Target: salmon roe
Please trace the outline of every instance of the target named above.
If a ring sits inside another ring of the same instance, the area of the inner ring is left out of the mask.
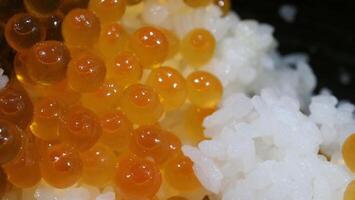
[[[111,180],[114,175],[115,170],[116,158],[112,150],[105,146],[100,144],[98,144],[93,147],[87,151],[81,154],[81,156],[83,163],[83,168],[82,181],[87,184],[98,187],[103,187],[107,185]]]
[[[223,91],[223,87],[221,83],[218,78],[211,74],[207,72],[201,71],[197,71],[192,73],[187,77],[186,83],[188,91],[188,97],[192,104],[193,104],[198,107],[203,108],[214,108],[219,104],[222,97]]]
[[[165,177],[168,183],[173,187],[178,190],[182,191],[186,191],[195,190],[199,188],[200,184],[195,175],[192,168],[193,164],[191,160],[187,157],[181,154],[169,160],[166,164],[164,170]]]
[[[47,16],[53,13],[59,8],[61,0],[48,0],[44,1],[40,0],[24,0],[24,4],[26,7],[27,11],[33,14],[40,16]]]
[[[68,65],[67,76],[68,83],[71,87],[75,91],[83,93],[88,92],[93,92],[99,88],[103,83],[105,79],[106,73],[106,69],[105,62],[98,56],[92,53],[86,52],[78,56],[73,58]]]
[[[126,49],[127,49],[128,44],[129,40],[129,36],[123,26],[118,23],[110,23],[103,26],[100,35],[98,43],[99,49],[106,59],[111,60],[115,55],[116,57],[117,53]]]
[[[160,101],[158,94],[151,87],[141,84],[134,84],[126,88],[122,96],[121,103],[121,109],[132,122],[138,124],[142,125],[147,124],[154,124],[160,119],[163,114],[163,107]]]
[[[99,120],[98,116],[91,111],[82,107],[78,106],[72,108],[65,114],[60,122],[59,127],[59,134],[61,138],[64,142],[69,144],[76,148],[80,151],[84,151],[90,149],[98,140],[101,135],[102,131]]]
[[[147,84],[154,88],[157,91],[161,98],[162,103],[166,110],[170,110],[178,108],[185,103],[187,95],[187,90],[185,80],[181,74],[176,70],[170,67],[158,67],[160,68],[153,69],[150,74],[147,80]]]
[[[132,48],[139,58],[142,65],[146,68],[153,68],[158,66],[161,64],[167,59],[169,51],[169,43],[167,38],[162,31],[156,28],[150,26],[146,26],[139,29],[132,35],[130,42]]]
[[[67,145],[61,144],[49,146],[41,153],[41,156],[40,166],[42,177],[47,183],[57,188],[64,188],[69,187],[75,184],[80,178],[82,174],[83,164],[79,154],[76,150]]]
[[[187,64],[188,64],[194,67],[200,67],[208,63],[212,58],[214,54],[216,46],[216,42],[214,37],[208,30],[199,28],[200,29],[195,29],[190,32],[183,38],[181,46],[181,52],[183,57]]]
[[[149,199],[153,198],[160,188],[162,179],[160,171],[157,165],[153,162],[145,159],[139,158],[133,155],[125,155],[119,159],[116,172],[115,182],[118,190],[125,200],[142,200]]]
[[[40,42],[34,45],[31,49],[29,53],[28,58],[26,61],[26,68],[28,72],[29,77],[33,80],[39,83],[45,84],[49,84],[63,80],[65,77],[67,69],[67,66],[70,60],[70,53],[66,46],[62,43],[57,41],[43,41],[45,42]]]
[[[353,172],[355,172],[355,134],[352,134],[347,138],[343,144],[342,149],[342,153],[344,161],[347,167]]]
[[[67,45],[90,46],[91,46],[98,40],[100,33],[101,28],[99,20],[95,14],[88,10],[84,9],[74,9],[68,13],[65,17],[63,21],[62,30],[63,37]]]
[[[126,0],[90,0],[89,5],[89,9],[95,13],[100,19],[101,23],[118,21],[123,15],[126,9],[126,4],[127,4]]]
[[[34,114],[33,121],[30,127],[33,134],[40,138],[44,140],[56,140],[59,138],[58,135],[58,131],[59,123],[61,119],[64,112],[63,104],[57,100],[53,98],[50,98],[46,97],[48,98],[43,98],[35,102],[34,107]]]
[[[3,164],[8,162],[15,158],[20,151],[22,147],[23,141],[23,131],[17,127],[16,126],[16,125],[10,122],[1,119],[0,122],[0,164]]]
[[[39,153],[35,142],[35,138],[31,132],[26,133],[24,141],[20,151],[16,157],[12,160],[4,165],[3,167],[7,175],[9,182],[14,185],[20,188],[29,188],[34,186],[41,180],[41,176],[39,164]]]
[[[128,52],[119,52],[115,57],[113,63],[109,66],[108,67],[108,76],[117,81],[121,86],[126,87],[133,84],[133,83],[137,83],[142,78],[143,72],[142,67],[139,61],[139,60],[135,54]]]
[[[21,13],[11,17],[8,21],[6,25],[5,32],[5,37],[7,42],[11,47],[17,51],[22,51],[31,48],[35,44],[45,39],[45,30],[38,19],[28,14]]]
[[[113,111],[115,112],[110,112],[103,115],[100,118],[102,130],[103,132],[99,142],[101,142],[116,151],[120,152],[124,151],[127,147],[129,142],[130,135],[133,130],[133,125],[131,121],[120,111]]]
[[[343,200],[351,200],[355,199],[355,181],[353,181],[349,183],[344,193],[344,197]]]

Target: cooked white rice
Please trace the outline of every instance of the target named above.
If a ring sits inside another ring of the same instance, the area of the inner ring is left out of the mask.
[[[242,20],[233,12],[222,18],[220,10],[214,6],[194,10],[184,5],[183,0],[147,0],[142,4],[129,8],[123,20],[123,24],[132,30],[145,24],[151,24],[174,30],[181,37],[194,28],[203,27],[211,31],[217,39],[217,52],[211,62],[202,68],[211,72],[218,76],[223,84],[225,92],[223,102],[218,111],[204,121],[206,136],[212,139],[201,142],[198,147],[184,146],[182,151],[194,161],[194,171],[205,188],[225,200],[341,200],[344,190],[352,175],[343,165],[340,150],[341,144],[349,134],[355,132],[354,106],[347,103],[339,103],[335,97],[326,94],[310,98],[317,81],[304,55],[300,54],[281,56],[277,51],[277,42],[273,37],[273,27],[253,20]],[[78,186],[62,190],[52,188],[42,182],[38,187],[10,193],[3,199],[72,200],[115,200],[115,195],[111,187],[103,191],[87,186]],[[165,63],[184,70],[187,75],[191,69],[181,59],[180,54]],[[0,76],[0,89],[9,81],[6,76]],[[320,155],[319,150],[332,160],[327,161],[325,156]]]

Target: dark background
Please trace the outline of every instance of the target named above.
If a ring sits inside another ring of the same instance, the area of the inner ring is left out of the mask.
[[[232,0],[233,8],[242,19],[256,19],[259,21],[271,24],[275,27],[275,36],[279,42],[279,48],[282,54],[297,52],[306,52],[310,57],[310,62],[317,77],[318,81],[317,93],[323,87],[329,88],[338,98],[349,100],[355,103],[355,4],[355,0],[263,0]],[[294,23],[288,23],[280,17],[279,12],[280,5],[288,4],[297,7],[297,14]],[[350,79],[350,83],[344,84],[340,81],[341,74],[346,73]]]

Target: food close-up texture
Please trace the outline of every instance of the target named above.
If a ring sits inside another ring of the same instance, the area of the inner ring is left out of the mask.
[[[0,198],[7,200],[283,200],[353,200],[355,196],[355,183],[351,182],[355,171],[355,132],[354,105],[338,100],[326,90],[312,97],[317,81],[304,54],[281,55],[277,50],[277,42],[273,36],[273,27],[253,20],[242,20],[232,9],[232,0],[0,0]]]

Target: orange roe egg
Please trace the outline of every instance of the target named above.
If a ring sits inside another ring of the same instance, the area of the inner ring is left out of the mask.
[[[66,74],[68,64],[70,60],[70,55],[69,51],[65,45],[61,42],[55,41],[43,41],[45,42],[40,42],[36,44],[31,48],[26,64],[26,68],[31,79],[39,83],[46,84],[51,84],[55,82],[58,82],[64,79]]]
[[[78,106],[71,108],[64,116],[60,123],[59,128],[59,134],[63,141],[73,146],[81,151],[89,150],[98,140],[101,135],[102,131],[100,124],[99,118],[91,111],[85,108]]]
[[[146,26],[139,29],[135,32],[131,38],[131,47],[140,59],[142,65],[147,68],[153,68],[158,66],[166,60],[168,56],[169,52],[169,43],[167,37],[163,33],[163,32],[156,28],[150,26]]]
[[[30,132],[26,134],[24,144],[16,158],[11,161],[7,163],[3,166],[7,175],[9,182],[16,186],[20,188],[27,188],[35,186],[41,179],[41,176],[39,164],[39,155],[37,147],[35,141],[35,137]]]
[[[172,110],[177,108],[184,104],[187,96],[187,90],[184,77],[176,70],[170,67],[158,67],[160,68],[153,69],[150,74],[147,80],[147,84],[154,88],[156,92],[161,96],[162,103],[165,107],[165,110]]]
[[[101,122],[101,126],[103,131],[102,135],[100,139],[100,142],[106,145],[112,149],[116,151],[121,152],[127,148],[131,132],[133,131],[133,126],[132,122],[128,120],[126,116],[120,111],[112,111],[114,112],[107,113],[101,116],[100,118]]]
[[[194,67],[200,67],[208,63],[212,58],[214,54],[216,46],[216,42],[214,37],[208,30],[200,28],[193,30],[186,35],[183,39],[181,46],[181,51],[183,58],[187,63],[188,64]]]
[[[212,0],[184,0],[185,4],[186,4],[191,7],[195,8],[199,7],[203,7],[207,6],[212,3]]]
[[[191,160],[187,157],[181,154],[169,160],[166,164],[164,170],[165,168],[165,176],[166,180],[169,184],[169,185],[178,190],[183,191],[189,191],[198,189],[200,186],[200,184],[192,168],[193,164]]]
[[[117,55],[117,53],[127,48],[129,37],[128,33],[126,31],[123,26],[118,23],[109,23],[111,24],[104,25],[101,31],[99,40],[98,45],[101,52],[108,60],[112,60],[113,57]]]
[[[51,14],[56,11],[59,7],[61,1],[59,0],[44,0],[46,1],[40,0],[24,0],[24,4],[26,7],[27,11],[33,14],[40,16],[47,16]]]
[[[42,154],[40,165],[41,173],[44,180],[50,185],[54,187],[63,189],[71,186],[77,182],[80,178],[82,174],[83,163],[78,152],[74,149],[67,145],[61,144],[57,144],[59,145],[54,145],[47,148]]]
[[[142,78],[143,70],[138,58],[133,53],[127,52],[119,52],[115,57],[113,62],[108,68],[108,76],[116,80],[121,86],[126,87],[130,85],[138,82]]]
[[[115,181],[118,190],[125,200],[144,200],[153,198],[158,191],[161,185],[161,174],[157,165],[153,162],[148,160],[142,159],[132,155],[127,155],[120,158],[117,167]]]
[[[28,14],[22,13],[13,16],[9,19],[6,25],[5,32],[5,37],[7,42],[11,47],[17,51],[22,51],[31,48],[35,44],[45,39],[45,29],[41,24],[39,20]]]
[[[20,151],[22,144],[23,140],[22,139],[23,135],[24,135],[22,130],[17,127],[16,126],[16,125],[10,122],[0,119],[0,163],[1,165],[10,161],[15,158]]]
[[[152,158],[156,162],[160,164],[167,160],[169,155],[169,143],[166,132],[157,126],[151,125],[153,126],[142,126],[134,130],[131,137],[129,147],[132,152],[137,155],[144,158]]]
[[[214,0],[214,4],[218,6],[218,8],[219,6],[223,14],[223,16],[225,16],[230,12],[231,8],[231,0]]]
[[[89,9],[95,13],[100,19],[101,23],[118,21],[124,14],[126,9],[126,4],[127,4],[126,0],[90,0],[89,5]]]
[[[142,0],[127,0],[128,5],[134,5],[138,4],[142,2]]]
[[[0,91],[0,118],[5,119],[14,123],[18,126],[22,128],[26,128],[31,121],[33,116],[33,106],[30,98],[25,90],[15,82],[10,82],[7,86]]]
[[[42,98],[38,100],[35,101],[34,106],[34,114],[33,121],[30,127],[30,128],[34,135],[44,140],[55,140],[59,139],[58,134],[59,121],[61,120],[62,115],[64,111],[63,105],[57,100],[58,99],[48,97],[46,98]]]
[[[351,200],[355,199],[355,181],[353,181],[349,183],[344,193],[344,195],[343,200]]]
[[[115,171],[116,158],[112,150],[105,146],[100,144],[98,144],[93,147],[87,151],[81,154],[81,156],[83,163],[83,168],[82,181],[87,184],[98,187],[104,187],[113,179]]]
[[[193,106],[189,106],[185,112],[184,115],[184,126],[185,130],[188,135],[190,140],[194,143],[197,144],[203,140],[207,138],[204,137],[204,131],[203,122],[206,117],[212,114],[216,110],[213,108],[207,109],[203,109]]]
[[[74,9],[68,13],[65,17],[63,21],[62,30],[63,37],[67,45],[90,46],[94,44],[98,40],[100,33],[100,23],[98,18],[91,11],[84,9]]]
[[[115,109],[119,106],[121,96],[123,91],[122,87],[117,84],[115,80],[106,80],[95,92],[83,94],[81,100],[83,106],[92,110],[96,113],[103,113],[111,111]]]
[[[210,73],[202,71],[197,71],[192,73],[188,76],[186,81],[188,90],[188,97],[192,104],[193,104],[198,107],[203,108],[215,108],[219,103],[222,97],[223,93],[223,87],[219,79]]]
[[[343,144],[342,149],[342,153],[344,161],[347,167],[353,172],[355,172],[355,134],[352,134],[347,138]]]
[[[67,76],[68,83],[73,90],[83,93],[88,92],[93,92],[97,90],[103,83],[105,79],[106,73],[106,67],[104,62],[101,58],[94,54],[90,53],[85,53],[73,58],[68,65]]]
[[[134,84],[126,88],[122,96],[121,103],[121,109],[132,122],[140,125],[149,124],[154,124],[160,119],[163,114],[163,107],[160,101],[158,96],[151,87],[145,85],[139,84]]]

